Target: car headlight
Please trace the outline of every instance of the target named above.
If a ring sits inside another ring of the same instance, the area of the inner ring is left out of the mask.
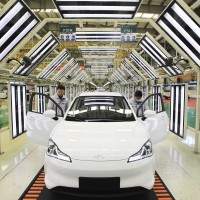
[[[143,159],[149,157],[153,155],[152,143],[149,139],[142,147],[138,152],[133,155],[129,157],[128,162],[128,163],[131,162]]]
[[[55,158],[69,162],[72,162],[70,157],[61,151],[58,147],[53,140],[49,139],[48,147],[47,151],[47,155]]]

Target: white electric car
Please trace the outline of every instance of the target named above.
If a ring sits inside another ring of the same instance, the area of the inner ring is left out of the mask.
[[[154,105],[154,110],[156,107],[157,112],[150,110],[146,110],[141,117],[137,117],[127,100],[122,94],[111,92],[85,92],[76,97],[71,104],[63,117],[55,118],[55,111],[47,110],[43,114],[30,110],[27,115],[27,123],[28,135],[33,141],[47,146],[45,158],[45,184],[48,189],[70,189],[75,188],[83,192],[105,192],[108,194],[121,189],[136,188],[144,188],[150,190],[154,184],[155,162],[153,147],[152,145],[164,139],[167,133],[168,122],[168,118],[164,109],[161,96],[154,96],[150,98]],[[159,106],[155,106],[155,101],[160,99]]]

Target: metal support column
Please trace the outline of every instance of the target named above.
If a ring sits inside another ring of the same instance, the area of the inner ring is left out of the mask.
[[[196,107],[196,119],[195,134],[195,141],[194,152],[195,154],[200,153],[200,148],[199,144],[200,136],[199,138],[200,132],[200,128],[199,130],[200,126],[200,72],[198,72],[197,75],[197,92]]]

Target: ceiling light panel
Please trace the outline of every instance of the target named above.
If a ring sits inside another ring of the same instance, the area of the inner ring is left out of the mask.
[[[31,65],[30,65],[27,67],[24,63],[22,66],[20,63],[17,67],[17,69],[15,68],[13,73],[17,75],[27,76],[43,61],[56,47],[59,43],[59,42],[55,36],[50,32],[49,32],[27,53],[26,56],[29,57],[32,61]]]
[[[101,47],[96,46],[92,47],[79,47],[80,54],[81,53],[85,55],[89,54],[89,55],[93,54],[91,55],[110,55],[110,54],[112,55],[117,53],[118,52],[118,48],[107,46]]]
[[[157,74],[155,73],[154,73],[153,69],[139,54],[134,50],[132,50],[129,55],[129,57],[133,60],[135,64],[143,70],[152,80],[159,79]]]
[[[143,0],[101,0],[103,1],[95,0],[88,1],[82,0],[75,0],[77,1],[69,0],[53,0],[60,13],[63,18],[107,18],[120,19],[125,18],[129,19],[133,18],[139,7],[142,1]]]
[[[155,61],[159,67],[161,67],[165,72],[167,74],[170,76],[174,76],[181,75],[182,73],[182,72],[178,67],[174,66],[166,66],[166,60],[168,57],[172,57],[155,39],[148,33],[146,33],[143,38],[139,41],[139,46]]]
[[[29,8],[23,1],[19,0],[17,1],[11,1],[6,4],[0,12],[0,30],[1,34],[0,41],[0,61],[2,61],[14,48],[33,28],[37,25],[40,21],[32,12]]]
[[[199,18],[191,9],[186,3],[181,0],[173,0],[160,16],[156,22],[174,41],[200,68],[200,27]]]
[[[131,72],[134,76],[135,78],[136,76],[137,81],[143,81],[143,79],[141,75],[137,72],[129,62],[125,59],[122,63],[122,64],[126,70],[127,72]]]
[[[116,32],[112,31],[107,32],[103,31],[89,31],[85,32],[86,31],[82,32],[76,32],[76,41],[98,41],[96,42],[101,41],[121,41],[121,32]]]
[[[37,78],[41,79],[45,79],[49,78],[50,75],[59,67],[60,67],[61,64],[70,56],[69,52],[65,49],[63,49],[61,53],[60,51],[60,54],[55,57],[47,66],[37,77]]]
[[[72,67],[78,63],[73,59],[75,58],[73,58],[60,70],[61,71],[57,73],[52,79],[52,80],[57,81],[59,81]]]

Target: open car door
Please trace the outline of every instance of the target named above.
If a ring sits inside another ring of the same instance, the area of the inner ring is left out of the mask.
[[[32,93],[30,100],[29,110],[26,117],[27,129],[27,135],[30,140],[35,143],[42,145],[47,146],[49,138],[50,135],[54,127],[62,120],[64,115],[63,111],[59,105],[50,97],[44,94],[40,93]],[[52,101],[55,105],[56,111],[51,110],[47,110],[47,105],[49,101]]]
[[[137,110],[137,112],[136,114],[139,119],[143,123],[150,135],[151,140],[153,144],[155,144],[165,139],[168,132],[169,120],[169,119],[165,110],[164,107],[163,99],[161,93],[155,93],[157,94],[152,94],[147,97],[142,103]],[[145,110],[142,108],[146,107],[145,104],[152,108],[149,108],[151,109],[143,111]]]

